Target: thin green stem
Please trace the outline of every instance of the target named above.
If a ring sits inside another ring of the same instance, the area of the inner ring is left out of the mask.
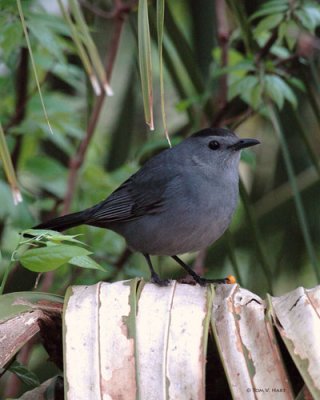
[[[21,22],[29,52],[31,62],[33,71],[34,73],[35,79],[39,94],[40,100],[45,118],[50,132],[53,134],[53,133],[49,120],[47,112],[42,94],[38,77],[35,61],[34,59],[30,41],[28,32],[22,9],[21,2],[20,0],[17,0],[17,5]]]
[[[9,275],[9,273],[11,269],[12,261],[5,267],[5,269],[4,273],[0,287],[0,295],[2,295],[4,291],[5,286]]]
[[[320,83],[319,74],[317,68],[313,59],[311,59],[309,63],[310,67],[310,70],[315,84],[314,86],[319,94],[320,92]]]
[[[320,268],[316,253],[313,245],[308,223],[303,204],[301,196],[298,187],[292,162],[286,139],[281,126],[279,117],[276,110],[270,105],[268,110],[269,112],[269,117],[272,124],[275,132],[279,139],[280,144],[282,151],[283,156],[287,171],[288,176],[292,191],[294,195],[294,200],[297,212],[297,215],[309,257],[314,270],[315,275],[319,283],[320,281]]]
[[[302,74],[303,81],[305,85],[307,92],[307,97],[310,103],[312,109],[319,125],[320,125],[320,109],[315,95],[313,91],[313,85],[310,84],[310,78],[309,74],[307,74],[304,68],[300,68],[300,70]]]
[[[246,215],[247,219],[248,225],[251,229],[257,256],[259,260],[261,266],[266,278],[269,292],[273,293],[272,276],[271,268],[265,255],[262,243],[263,241],[256,219],[248,194],[243,183],[240,178],[239,186],[240,194]]]
[[[301,138],[303,141],[310,158],[320,178],[320,168],[319,159],[316,154],[309,140],[308,135],[304,126],[302,122],[295,109],[294,108],[292,114],[291,114],[294,119],[294,123],[297,127],[299,129]]]

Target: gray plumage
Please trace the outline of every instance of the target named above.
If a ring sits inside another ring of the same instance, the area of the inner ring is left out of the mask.
[[[240,139],[231,131],[219,128],[203,130],[186,139],[176,146],[166,150],[150,159],[141,169],[127,180],[106,199],[97,205],[80,212],[60,217],[37,226],[36,229],[44,229],[64,230],[77,225],[84,224],[110,229],[122,235],[131,249],[147,255],[163,255],[174,256],[203,249],[218,239],[228,227],[237,204],[238,196],[238,168],[241,149],[260,143],[254,139]]]

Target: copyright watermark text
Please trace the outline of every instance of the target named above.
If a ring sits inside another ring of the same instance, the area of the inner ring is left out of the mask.
[[[258,393],[256,392],[263,393],[282,393],[286,392],[286,389],[284,388],[255,388],[251,387],[253,388],[248,388],[246,389],[247,393]]]

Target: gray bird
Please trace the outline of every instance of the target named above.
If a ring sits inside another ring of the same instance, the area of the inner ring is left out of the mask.
[[[36,229],[50,229],[60,231],[84,224],[113,230],[124,237],[130,249],[142,253],[145,257],[151,272],[151,281],[164,286],[168,281],[161,280],[152,267],[150,255],[164,255],[173,257],[200,285],[209,282],[224,282],[224,280],[207,280],[199,276],[176,255],[201,250],[213,243],[223,234],[229,225],[238,201],[238,191],[240,150],[258,144],[256,139],[240,139],[231,130],[219,128],[210,128],[199,131],[172,148],[168,148],[145,163],[142,168],[129,178],[107,198],[98,204],[79,212],[59,217],[34,227]]]

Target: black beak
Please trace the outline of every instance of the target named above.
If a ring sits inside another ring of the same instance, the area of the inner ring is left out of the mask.
[[[238,151],[239,150],[259,144],[261,142],[256,139],[246,138],[248,139],[240,139],[239,141],[232,145],[228,146],[228,148]]]

